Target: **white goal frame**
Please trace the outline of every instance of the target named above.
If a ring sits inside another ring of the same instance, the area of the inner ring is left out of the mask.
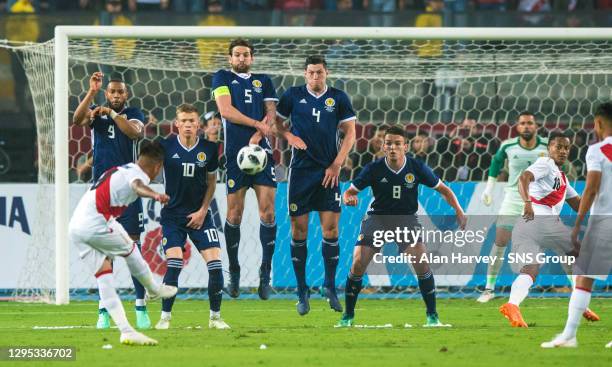
[[[501,41],[505,40],[524,41],[548,40],[553,41],[573,41],[612,40],[612,28],[404,28],[392,27],[386,28],[362,27],[250,27],[148,26],[56,26],[54,39],[55,47],[55,66],[54,73],[55,93],[54,97],[55,125],[55,250],[55,266],[56,282],[55,303],[60,305],[69,303],[69,243],[68,234],[69,212],[69,78],[69,64],[68,43],[70,38],[138,38],[213,39],[238,37],[264,39],[355,39],[370,40],[374,39],[415,40],[484,40]]]

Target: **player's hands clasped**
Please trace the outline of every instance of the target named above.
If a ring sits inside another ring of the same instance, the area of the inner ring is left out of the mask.
[[[325,171],[325,175],[322,182],[322,186],[326,188],[332,188],[338,186],[339,180],[339,176],[341,168],[341,165],[335,162],[334,161]]]
[[[91,113],[91,118],[94,118],[98,116],[109,115],[111,114],[111,109],[108,107],[103,106],[99,106],[92,110]]]
[[[199,230],[202,226],[204,222],[207,213],[207,209],[208,208],[204,209],[201,208],[201,209],[188,215],[187,217],[189,220],[186,226],[193,229]]]
[[[296,148],[294,149],[303,150],[307,149],[307,146],[303,140],[299,137],[293,134],[289,133],[286,136],[287,141],[290,146]]]
[[[169,202],[170,198],[168,195],[161,193],[157,193],[153,199],[156,201],[160,202],[161,204],[165,204]]]
[[[90,90],[91,92],[95,92],[97,93],[101,88],[104,75],[102,72],[94,72],[91,77],[90,80]]]
[[[347,190],[343,195],[343,201],[345,205],[350,206],[356,206],[358,203],[358,199],[357,195],[349,195]]]
[[[265,117],[260,121],[256,122],[254,126],[262,135],[263,136],[267,136],[271,134],[271,129],[267,122],[267,116],[263,116]]]

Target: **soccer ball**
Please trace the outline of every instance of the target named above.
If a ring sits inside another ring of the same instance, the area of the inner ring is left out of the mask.
[[[264,170],[266,166],[267,162],[267,154],[264,149],[259,146],[260,145],[251,144],[240,149],[238,153],[237,160],[238,167],[245,173],[250,175],[254,175]]]

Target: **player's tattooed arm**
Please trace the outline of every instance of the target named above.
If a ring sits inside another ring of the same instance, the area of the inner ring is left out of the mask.
[[[466,228],[465,227],[467,222],[467,218],[457,199],[457,198],[453,191],[446,185],[442,181],[441,180],[435,188],[435,190],[439,192],[443,197],[448,204],[455,210],[455,212],[459,226],[462,230]]]
[[[141,197],[150,198],[161,203],[161,204],[165,204],[169,201],[170,197],[163,193],[159,193],[155,191],[148,186],[143,183],[141,179],[136,179],[131,183],[131,187],[137,195]]]
[[[189,221],[186,226],[190,228],[196,229],[200,229],[202,227],[216,188],[216,172],[209,172],[207,175],[207,189],[204,196],[200,209],[188,215],[187,217]]]
[[[273,133],[277,136],[286,140],[290,146],[300,150],[304,150],[307,149],[307,146],[303,140],[297,136],[291,133],[285,123],[284,119],[277,115],[274,121],[273,129]]]
[[[276,115],[276,101],[265,101],[266,117],[267,121],[266,122],[268,125],[275,123]],[[253,134],[249,140],[249,144],[253,144],[258,145],[263,137],[263,133],[259,130]],[[274,134],[274,126],[269,126],[269,134]]]
[[[104,74],[100,72],[94,72],[90,78],[90,85],[89,89],[87,93],[76,109],[73,116],[73,123],[79,126],[84,126],[89,125],[93,116],[90,111],[89,107],[92,103],[95,96],[99,91],[101,89],[102,81]]]
[[[270,135],[270,128],[267,123],[267,114],[262,121],[258,121],[247,116],[242,113],[232,105],[231,97],[228,93],[227,95],[214,96],[219,112],[223,118],[237,124],[243,125],[255,128],[265,136]]]
[[[346,160],[351,149],[352,149],[356,139],[356,133],[355,126],[356,120],[349,120],[351,121],[346,121],[339,126],[339,128],[344,134],[343,140],[338,153],[335,159],[330,166],[326,169],[322,184],[325,187],[336,187],[339,183],[339,174],[342,166]]]
[[[91,111],[91,117],[93,118],[99,115],[101,116],[105,115],[110,116],[121,131],[132,140],[138,139],[143,136],[144,126],[142,122],[136,119],[128,119],[122,115],[120,115],[109,107],[103,106],[99,106]]]
[[[529,193],[529,184],[534,181],[534,176],[532,172],[526,170],[520,175],[518,183],[518,190],[521,197],[524,202],[524,209],[523,218],[527,221],[534,219],[534,213],[531,199]]]

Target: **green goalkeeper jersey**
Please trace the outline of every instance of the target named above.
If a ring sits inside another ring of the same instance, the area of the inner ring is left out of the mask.
[[[530,149],[522,147],[519,141],[519,137],[513,138],[503,141],[498,151],[493,158],[489,171],[489,177],[497,177],[504,166],[504,161],[508,158],[509,176],[505,190],[506,198],[511,199],[521,200],[518,190],[518,180],[523,171],[536,161],[540,157],[548,156],[548,152],[547,147],[549,139],[536,136],[536,144],[534,148]]]

